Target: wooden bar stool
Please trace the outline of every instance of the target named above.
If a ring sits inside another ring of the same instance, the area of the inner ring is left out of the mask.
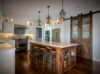
[[[43,46],[39,45],[39,49],[40,47],[39,52],[39,56],[41,60],[41,57],[44,63],[44,58],[46,54],[46,50],[45,46]]]
[[[52,60],[55,60],[56,56],[55,58],[56,54],[56,52],[54,48],[49,46],[46,46],[47,49],[49,54],[50,58],[52,58]]]
[[[48,46],[46,46],[46,47],[48,51],[48,55],[47,55],[50,59],[49,58],[50,62],[48,62],[54,65],[54,73],[56,70],[56,53],[55,48]]]
[[[34,56],[36,57],[36,61],[37,61],[39,53],[39,48],[38,44],[34,44]]]

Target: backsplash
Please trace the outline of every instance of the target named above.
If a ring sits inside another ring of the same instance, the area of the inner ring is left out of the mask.
[[[7,33],[8,34],[3,33],[0,33],[0,42],[8,41],[8,40],[21,39],[26,39],[28,37],[29,40],[33,40],[33,34],[28,34],[18,35]]]
[[[24,34],[22,35],[15,35],[14,34],[13,39],[24,39],[28,38],[29,40],[33,40],[33,34]]]
[[[11,40],[14,35],[15,34],[5,34],[1,33],[0,36],[0,42],[5,41]]]

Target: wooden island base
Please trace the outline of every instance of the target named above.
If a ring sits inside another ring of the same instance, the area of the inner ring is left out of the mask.
[[[39,50],[43,49],[41,50],[46,49],[43,51],[48,52],[46,51],[50,52],[49,51],[51,52],[52,49],[53,53],[54,51],[56,55],[55,58],[55,65],[56,73],[58,74],[62,74],[64,72],[69,70],[76,65],[76,51],[78,44],[65,44],[61,43],[49,42],[30,42],[30,56],[34,55],[33,54],[32,52],[36,49],[34,48],[38,48],[38,50]]]

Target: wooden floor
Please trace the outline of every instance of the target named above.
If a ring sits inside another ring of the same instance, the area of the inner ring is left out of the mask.
[[[37,60],[38,62],[37,62],[33,60],[31,59],[33,58],[29,58],[29,54],[28,53],[24,53],[20,52],[22,53],[16,53],[15,66],[15,73],[18,74],[54,74],[55,72],[54,73],[55,69],[53,67],[55,66],[51,67],[53,65],[47,65],[47,64],[43,66],[40,60],[40,63],[39,62],[39,60]],[[73,68],[67,72],[63,73],[64,74],[100,74],[100,62],[94,62],[93,60],[93,62],[89,60],[77,58],[77,65]],[[30,60],[32,61],[34,62],[30,62]],[[51,68],[53,69],[48,69]]]

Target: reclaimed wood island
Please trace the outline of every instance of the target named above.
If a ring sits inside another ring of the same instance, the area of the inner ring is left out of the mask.
[[[76,50],[78,46],[78,44],[72,44],[74,43],[68,44],[63,43],[49,42],[39,42],[34,41],[30,42],[30,55],[34,54],[32,52],[37,49],[40,50],[42,50],[46,52],[54,53],[54,51],[56,55],[55,56],[55,72],[58,74],[63,74],[61,73],[65,72],[69,70],[76,65]],[[35,53],[37,54],[36,51]],[[45,52],[44,54],[46,54]]]

